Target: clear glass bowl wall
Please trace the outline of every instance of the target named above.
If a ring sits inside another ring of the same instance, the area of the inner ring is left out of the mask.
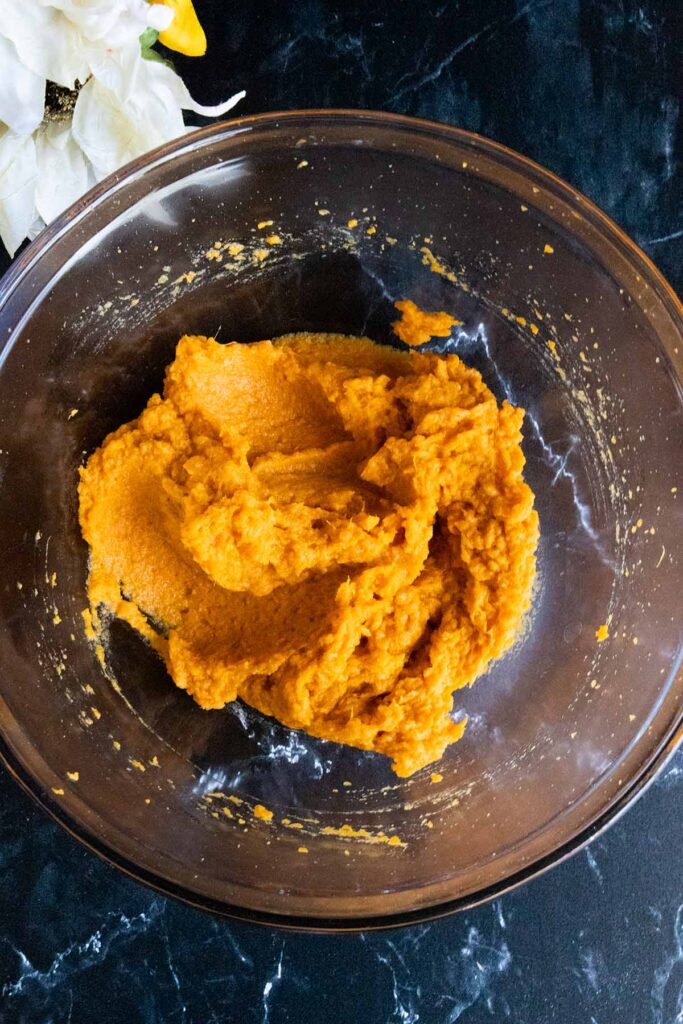
[[[19,259],[1,287],[0,498],[4,560],[0,633],[0,728],[6,762],[46,808],[92,847],[150,884],[212,909],[275,922],[335,928],[406,921],[464,906],[500,892],[571,851],[624,808],[670,751],[681,710],[679,599],[681,588],[679,495],[681,424],[681,315],[674,295],[641,253],[582,196],[524,159],[464,132],[382,115],[329,113],[274,116],[206,129],[141,160],[73,208]],[[395,298],[455,313],[464,324],[447,347],[478,368],[498,397],[525,406],[526,473],[540,514],[539,580],[524,639],[469,691],[455,693],[454,710],[470,716],[466,734],[435,769],[399,781],[385,759],[295,734],[242,705],[205,713],[171,683],[158,659],[126,626],[113,625],[105,675],[82,630],[88,555],[77,524],[77,468],[110,430],[135,416],[158,388],[182,333],[203,333],[243,343],[305,329],[361,334],[391,345]],[[270,823],[253,818],[257,802],[274,811]],[[595,631],[605,622],[610,638],[598,644]]]

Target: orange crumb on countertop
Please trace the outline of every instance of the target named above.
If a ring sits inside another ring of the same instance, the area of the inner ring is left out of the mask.
[[[392,329],[400,340],[412,347],[424,344],[434,337],[448,337],[453,326],[457,326],[463,323],[445,312],[427,312],[422,310],[411,300],[399,300],[394,303],[395,307],[401,314],[401,318],[392,324]]]

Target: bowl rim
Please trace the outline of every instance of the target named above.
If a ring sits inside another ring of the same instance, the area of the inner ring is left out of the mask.
[[[200,127],[149,151],[103,179],[57,217],[15,259],[0,280],[0,313],[11,295],[54,242],[85,216],[88,211],[117,191],[139,172],[172,159],[177,153],[195,147],[207,145],[219,137],[245,133],[265,126],[278,127],[291,121],[352,123],[429,134],[462,144],[506,162],[560,194],[566,200],[580,205],[582,214],[619,246],[623,253],[642,267],[648,282],[666,307],[683,336],[683,303],[656,265],[622,228],[585,195],[551,171],[513,149],[471,131],[435,121],[382,111],[347,108],[310,108],[248,115]],[[639,771],[608,806],[577,835],[497,883],[467,895],[410,911],[392,912],[379,916],[346,918],[291,916],[243,907],[194,893],[140,866],[110,848],[103,840],[72,820],[60,804],[49,796],[17,759],[0,732],[0,764],[41,809],[84,846],[123,873],[160,894],[229,919],[297,931],[336,933],[391,929],[437,919],[484,904],[541,875],[584,848],[620,818],[647,789],[683,742],[683,707]],[[683,665],[673,675],[683,676]]]

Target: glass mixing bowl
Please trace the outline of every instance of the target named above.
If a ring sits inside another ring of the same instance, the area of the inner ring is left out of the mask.
[[[577,848],[626,808],[672,750],[681,721],[680,629],[681,559],[681,308],[670,288],[643,254],[584,196],[522,157],[467,132],[384,114],[317,112],[262,116],[209,127],[151,153],[94,189],[27,248],[0,285],[0,512],[3,564],[0,634],[0,728],[4,758],[15,775],[56,819],[107,859],[164,892],[219,912],[294,926],[350,928],[412,921],[478,903],[548,867]],[[539,580],[524,637],[473,688],[454,695],[454,713],[470,718],[466,733],[438,765],[399,781],[385,758],[309,738],[238,704],[207,713],[173,685],[155,654],[123,624],[114,624],[102,667],[82,628],[88,555],[77,524],[77,469],[110,430],[135,416],[157,388],[182,333],[202,333],[243,342],[304,330],[343,332],[392,344],[393,301],[404,296],[429,309],[448,309],[464,323],[444,347],[480,369],[492,390],[527,409],[524,446],[540,519]],[[269,822],[253,814],[258,803],[274,812]]]

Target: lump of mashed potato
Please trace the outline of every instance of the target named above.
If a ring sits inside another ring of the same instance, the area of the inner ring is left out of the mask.
[[[107,437],[80,473],[80,522],[90,550],[89,621],[99,631],[111,613],[126,620],[155,645],[175,682],[205,708],[220,708],[237,697],[294,729],[389,756],[402,777],[437,759],[465,728],[450,717],[453,691],[471,682],[513,643],[530,601],[538,527],[532,492],[522,478],[521,428],[524,411],[497,402],[478,374],[457,357],[394,351],[365,340],[332,335],[293,335],[271,342],[220,344],[206,337],[183,337],[167,371],[163,395],[153,395],[142,414]]]

